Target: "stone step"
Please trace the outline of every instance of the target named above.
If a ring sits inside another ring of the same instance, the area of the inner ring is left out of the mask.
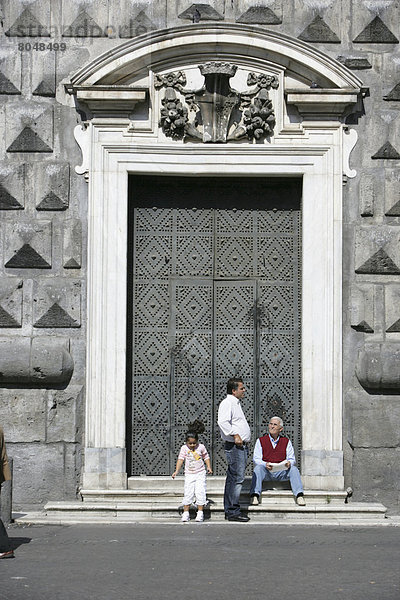
[[[183,495],[184,477],[179,475],[175,480],[170,477],[156,476],[129,477],[127,490],[81,490],[82,499],[86,502],[101,502],[106,501],[135,503],[139,502],[150,503],[156,501],[160,503],[165,501],[179,505]],[[264,482],[262,498],[262,504],[275,504],[284,501],[290,503],[294,502],[289,482],[274,482],[273,484]],[[348,495],[343,491],[332,491],[306,490],[307,502],[312,504],[343,505]],[[224,491],[225,477],[217,476],[207,477],[207,497],[213,504],[222,503]],[[251,483],[251,477],[246,477],[243,485],[241,503],[244,507],[249,504],[249,495]]]
[[[175,478],[156,477],[131,477],[128,481],[128,489],[114,490],[81,490],[81,501],[47,503],[43,513],[22,515],[15,521],[38,523],[100,523],[121,522],[125,523],[146,522],[179,522],[184,482],[183,476]],[[243,485],[241,505],[251,518],[251,522],[261,523],[360,524],[385,524],[386,509],[382,504],[346,502],[347,492],[334,490],[305,490],[306,507],[299,507],[295,502],[288,483],[274,485],[274,489],[269,485],[264,486],[260,506],[249,505],[249,494],[251,478],[247,477]],[[225,478],[212,476],[207,478],[207,494],[208,504],[205,509],[206,522],[225,522],[224,516],[223,497]],[[194,517],[194,507],[192,511]]]
[[[152,489],[157,490],[183,490],[184,482],[184,476],[180,474],[177,478],[158,476],[151,476],[129,477],[128,480],[128,490]],[[225,476],[207,476],[207,490],[211,491],[218,490],[223,490],[225,483]],[[274,482],[274,488],[291,490],[289,482]],[[246,477],[243,484],[243,490],[249,490],[251,483],[251,477]],[[267,490],[267,484],[265,488]]]
[[[177,506],[181,501],[183,493],[183,484],[175,489],[167,489],[141,488],[137,490],[81,490],[81,495],[84,502],[103,502],[105,501],[121,503],[126,502],[131,504],[140,503],[157,503],[161,504],[166,502],[173,503]],[[318,505],[343,505],[347,496],[346,492],[331,491],[331,492],[315,490],[305,492],[307,503]],[[294,502],[293,495],[290,490],[279,489],[275,490],[264,490],[261,499],[262,505],[277,504],[284,502],[289,504]],[[207,493],[208,500],[213,504],[222,504],[224,491],[223,486],[212,489],[208,486]],[[241,504],[244,506],[249,505],[249,492],[245,490],[241,497]]]
[[[157,499],[152,502],[148,500],[131,502],[127,501],[119,502],[108,500],[92,502],[88,501],[60,502],[49,502],[45,507],[45,511],[35,518],[29,515],[19,517],[16,521],[21,522],[42,523],[109,522],[179,522],[179,510],[176,502],[158,501]],[[252,522],[263,523],[276,523],[345,524],[364,525],[385,524],[386,507],[378,503],[351,503],[339,505],[321,504],[313,504],[308,501],[306,507],[299,507],[294,502],[283,499],[278,503],[244,507]],[[218,501],[207,506],[205,510],[206,522],[224,522],[224,513],[222,501]]]

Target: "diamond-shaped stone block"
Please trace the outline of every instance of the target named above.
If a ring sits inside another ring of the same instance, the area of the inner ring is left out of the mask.
[[[396,217],[400,216],[400,200],[394,204],[385,214],[387,216],[396,216]]]
[[[382,20],[379,16],[376,16],[365,28],[353,41],[355,43],[386,43],[395,44],[399,43],[399,41]]]
[[[17,95],[21,94],[20,90],[16,88],[12,82],[0,71],[0,94],[3,95]]]
[[[224,18],[221,14],[208,4],[199,3],[195,3],[190,6],[184,11],[178,15],[178,18],[194,22],[198,22],[210,20],[223,20]]]
[[[359,200],[360,212],[361,216],[366,217],[373,216],[374,212],[376,196],[376,180],[373,176],[365,175],[360,179],[359,196]]]
[[[382,146],[379,149],[375,154],[370,157],[373,159],[389,159],[396,160],[400,159],[400,155],[398,151],[394,148],[392,144],[388,141]]]
[[[270,8],[266,6],[251,6],[248,10],[244,12],[241,16],[237,18],[237,23],[254,24],[282,24],[282,19],[276,15],[276,13]]]
[[[80,269],[82,260],[82,222],[78,219],[69,219],[64,222],[63,258],[63,267],[66,269]]]
[[[6,105],[6,144],[7,152],[13,153],[18,152],[25,153],[29,152],[36,153],[49,153],[53,152],[53,107],[32,101],[30,102],[21,102],[16,106]]]
[[[130,38],[135,37],[156,29],[156,26],[150,18],[146,14],[145,10],[141,10],[135,18],[130,19],[128,24],[121,25],[119,31],[119,38]]]
[[[389,285],[385,287],[385,318],[386,332],[391,334],[400,333],[400,292],[397,285]]]
[[[338,56],[338,60],[348,68],[352,70],[362,70],[371,69],[372,67],[371,63],[369,62],[367,58],[359,57],[352,57]]]
[[[366,226],[359,229],[357,233],[355,245],[355,272],[359,274],[380,275],[400,275],[400,250],[398,242],[398,229],[394,226],[382,226],[378,227]]]
[[[46,25],[45,25],[38,19],[30,8],[25,8],[25,9],[6,31],[4,35],[11,37],[50,37],[50,34]]]
[[[304,41],[310,42],[321,43],[340,43],[340,39],[338,37],[327,24],[319,14],[314,19],[303,31],[298,37],[300,39]]]
[[[52,256],[51,248],[52,246],[52,225],[50,221],[24,221],[22,222],[5,224],[4,248],[5,266],[8,268],[30,268],[47,269],[51,268]]]
[[[400,268],[396,265],[392,259],[383,248],[381,248],[371,256],[367,261],[357,268],[355,272],[361,274],[400,274]]]
[[[16,210],[23,209],[25,204],[25,164],[14,165],[6,164],[0,164],[0,210]]]
[[[394,168],[390,170],[388,169],[385,170],[385,215],[388,217],[400,217],[400,173],[398,169]]]
[[[384,100],[389,101],[400,101],[400,83],[399,81],[394,87],[387,95],[383,97]]]
[[[33,96],[48,97],[54,97],[55,93],[56,77],[55,73],[56,55],[58,53],[50,50],[45,50],[45,51],[33,53],[32,60],[31,75],[32,73],[31,88]]]
[[[76,38],[87,37],[105,37],[106,35],[105,31],[102,28],[95,20],[95,19],[85,11],[80,12],[73,22],[67,27],[65,29],[63,33],[63,37],[72,37]]]
[[[350,304],[349,308],[350,316],[350,326],[356,331],[366,333],[374,333],[374,321],[375,299],[374,286],[370,284],[352,286],[350,297]]]
[[[34,192],[37,211],[62,211],[67,209],[69,204],[70,178],[70,168],[68,164],[62,163],[36,163],[33,167],[33,180],[35,183]]]
[[[25,127],[22,131],[9,147],[7,148],[7,152],[53,152],[52,148],[45,143],[39,135],[39,134],[29,127]]]
[[[22,324],[22,296],[23,282],[20,280],[6,280],[8,279],[2,281],[0,293],[0,328],[19,328]]]
[[[79,328],[81,325],[81,281],[72,280],[55,280],[48,283],[35,283],[34,288],[34,313],[33,318],[35,328]]]
[[[0,95],[21,95],[21,68],[22,52],[15,52],[14,46],[10,48],[11,44],[3,44],[0,53]]]

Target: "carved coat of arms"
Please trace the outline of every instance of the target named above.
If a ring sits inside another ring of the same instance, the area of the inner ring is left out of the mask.
[[[198,66],[205,80],[203,86],[197,90],[186,90],[186,76],[182,71],[169,73],[165,75],[156,75],[155,88],[165,88],[159,123],[165,135],[175,140],[186,139],[195,139],[208,143],[224,143],[245,138],[258,140],[272,135],[275,124],[275,115],[268,91],[272,88],[277,89],[279,84],[276,76],[249,73],[246,85],[255,86],[244,93],[230,88],[230,78],[236,74],[238,66],[225,62],[209,62]],[[176,89],[184,98],[177,97]]]

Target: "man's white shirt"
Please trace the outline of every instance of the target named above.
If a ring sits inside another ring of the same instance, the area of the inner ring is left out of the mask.
[[[244,414],[239,400],[235,396],[228,394],[226,398],[220,403],[218,411],[218,425],[220,429],[222,440],[233,442],[234,440],[234,435],[238,434],[244,442],[249,442],[251,437],[251,431]]]

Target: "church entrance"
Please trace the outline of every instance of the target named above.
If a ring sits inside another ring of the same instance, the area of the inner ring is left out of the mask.
[[[129,179],[128,338],[128,441],[128,472],[132,475],[167,475],[172,472],[188,423],[199,417],[207,428],[202,438],[211,454],[215,474],[224,474],[226,465],[216,421],[218,405],[225,395],[227,379],[234,375],[242,376],[247,390],[243,405],[254,439],[264,432],[269,418],[275,414],[282,417],[299,459],[301,442],[300,338],[301,326],[301,180],[293,178],[176,177],[131,175]]]

